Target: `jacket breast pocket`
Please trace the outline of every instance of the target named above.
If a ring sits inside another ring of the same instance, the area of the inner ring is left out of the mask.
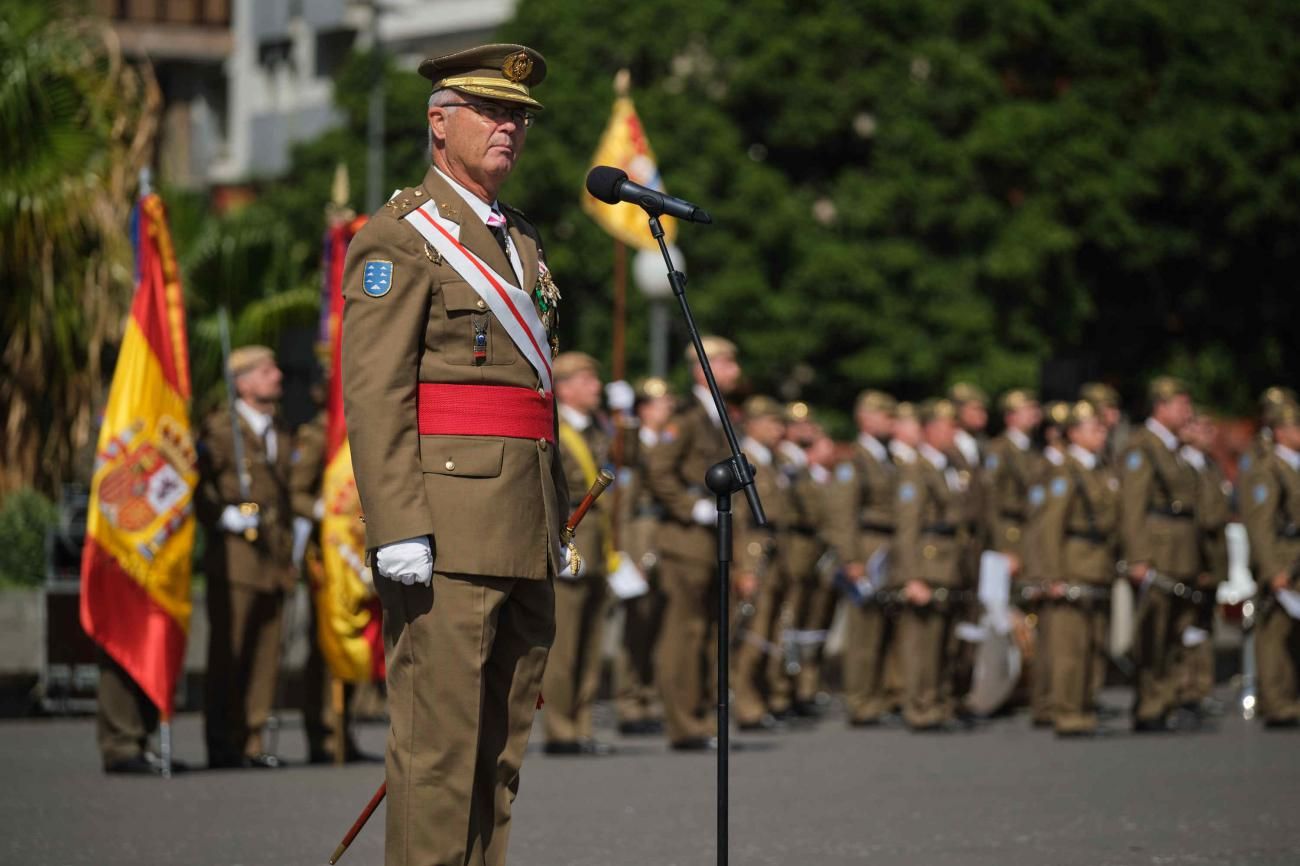
[[[497,438],[446,436],[423,436],[421,440],[421,462],[423,472],[453,477],[488,478],[500,476],[503,462],[504,440]]]
[[[441,283],[441,293],[446,322],[439,350],[448,364],[467,366],[482,366],[514,363],[514,352],[507,335],[486,303],[468,283],[462,280],[452,280]]]

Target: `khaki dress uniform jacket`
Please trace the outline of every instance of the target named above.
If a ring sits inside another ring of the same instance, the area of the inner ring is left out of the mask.
[[[1123,559],[1130,565],[1145,563],[1164,579],[1191,583],[1203,569],[1201,540],[1195,513],[1199,484],[1195,470],[1145,426],[1134,433],[1123,461],[1121,527]],[[1135,718],[1140,724],[1161,720],[1177,705],[1178,674],[1184,670],[1183,630],[1194,621],[1195,609],[1157,585],[1149,585],[1142,594],[1138,614],[1138,630],[1135,648],[1138,690]]]
[[[817,565],[828,548],[828,518],[831,504],[828,496],[832,477],[825,469],[811,467],[779,453],[781,470],[790,479],[794,516],[780,549],[790,584],[781,618],[782,627],[792,629],[799,643],[787,654],[797,668],[797,673],[782,659],[774,659],[770,670],[773,690],[770,701],[773,712],[780,713],[790,708],[792,686],[794,700],[804,706],[815,700],[820,690],[825,641],[834,614],[836,591],[832,584],[819,573]]]
[[[1268,585],[1279,574],[1289,574],[1289,589],[1300,588],[1300,472],[1278,456],[1270,454],[1253,462],[1239,484],[1242,507],[1255,567],[1255,579],[1264,600],[1256,637],[1255,649],[1259,673],[1259,694],[1261,715],[1267,723],[1293,723],[1300,718],[1300,627],[1276,601]]]
[[[1048,632],[1050,668],[1050,712],[1057,732],[1080,733],[1097,728],[1096,700],[1105,678],[1109,607],[1109,589],[1114,582],[1119,543],[1119,483],[1112,471],[1099,462],[1089,469],[1071,454],[1063,466],[1055,468],[1044,487],[1046,495],[1038,525],[1038,546],[1045,571],[1066,586],[1066,596],[1049,602],[1051,627]]]
[[[662,586],[666,597],[663,625],[656,653],[656,673],[663,702],[666,732],[671,743],[712,736],[716,723],[711,711],[715,701],[714,664],[716,652],[709,637],[719,620],[715,527],[695,523],[691,512],[699,499],[714,500],[703,481],[709,468],[729,456],[725,435],[693,394],[669,423],[659,443],[648,455],[646,484],[665,513],[659,531]]]
[[[288,484],[292,448],[290,432],[277,419],[272,425],[276,440],[275,460],[268,459],[267,442],[235,411],[249,483],[249,500],[259,505],[259,523],[256,541],[225,531],[218,522],[225,507],[243,502],[234,452],[232,409],[215,412],[202,425],[198,452],[200,480],[195,496],[196,516],[207,532],[204,568],[208,579],[209,648],[205,686],[205,736],[209,760],[213,765],[230,765],[266,751],[261,735],[273,708],[280,658],[282,616],[286,593],[294,588],[297,576],[292,566],[292,514]]]
[[[402,218],[429,202],[460,229],[458,241],[509,283],[520,284],[508,259],[483,221],[432,167],[420,186],[399,191],[352,239],[345,264],[342,360],[346,422],[369,548],[427,535],[432,541],[433,584],[407,586],[375,574],[383,611],[390,722],[386,759],[387,792],[386,861],[388,866],[504,863],[511,811],[554,630],[553,577],[562,567],[558,533],[567,515],[567,485],[555,441],[497,436],[422,435],[417,421],[419,385],[428,383],[542,390],[540,377],[472,287]],[[535,228],[516,210],[504,208],[511,240],[522,262],[522,289],[533,291],[544,255]],[[367,294],[364,273],[370,262],[392,263],[388,289]],[[486,357],[475,359],[478,333],[486,333]]]
[[[860,443],[855,443],[849,460],[837,467],[830,518],[830,539],[842,562],[858,562],[866,566],[877,555],[895,558],[899,551],[891,549],[895,528],[900,468],[886,452],[884,460],[879,460]],[[850,723],[861,725],[873,723],[897,704],[900,696],[890,692],[886,675],[888,651],[895,638],[897,620],[885,606],[874,600],[867,600],[861,605],[846,605],[847,626],[844,656],[844,697]],[[896,565],[888,567],[885,589],[899,589],[901,573]]]

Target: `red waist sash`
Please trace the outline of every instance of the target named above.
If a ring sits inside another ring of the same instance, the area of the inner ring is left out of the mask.
[[[418,426],[420,435],[449,435],[484,436],[547,440],[555,444],[554,406],[551,394],[516,386],[420,383],[418,390]]]

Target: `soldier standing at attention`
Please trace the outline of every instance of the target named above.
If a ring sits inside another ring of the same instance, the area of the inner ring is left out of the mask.
[[[1068,445],[1065,464],[1053,468],[1045,482],[1045,500],[1037,527],[1037,548],[1045,573],[1052,576],[1047,583],[1051,623],[1047,652],[1050,662],[1051,717],[1059,736],[1086,736],[1097,731],[1096,699],[1104,681],[1110,592],[1119,541],[1119,483],[1112,470],[1101,461],[1108,433],[1096,406],[1083,400],[1073,406],[1067,424]]]
[[[634,410],[638,420],[636,458],[632,465],[624,467],[620,482],[623,486],[620,500],[621,540],[623,547],[650,586],[645,594],[622,602],[624,621],[621,645],[615,667],[615,700],[620,733],[624,735],[661,734],[663,727],[654,677],[654,653],[662,621],[664,596],[660,588],[658,532],[662,511],[646,488],[647,455],[657,444],[671,416],[675,402],[666,382],[658,377],[649,377],[636,386]]]
[[[703,485],[707,470],[730,455],[715,407],[693,349],[688,347],[687,356],[695,386],[664,431],[648,459],[647,485],[665,515],[659,531],[661,574],[666,601],[662,630],[656,654],[656,673],[664,706],[666,732],[672,748],[684,751],[703,751],[715,748],[714,688],[712,684],[715,652],[708,637],[719,621],[715,530],[717,515],[713,494]],[[711,335],[702,341],[719,387],[724,396],[735,391],[741,376],[734,343]]]
[[[1300,728],[1300,627],[1277,600],[1277,593],[1300,590],[1300,409],[1294,403],[1280,402],[1270,408],[1271,452],[1254,461],[1239,483],[1257,584],[1263,598],[1256,634],[1256,654],[1259,672],[1258,683],[1261,715],[1268,728]]]
[[[1177,722],[1170,716],[1177,703],[1177,675],[1183,670],[1183,630],[1192,623],[1194,609],[1175,594],[1178,585],[1191,586],[1203,571],[1196,507],[1198,482],[1195,470],[1180,455],[1179,433],[1191,419],[1193,410],[1187,386],[1173,377],[1159,376],[1148,387],[1151,412],[1143,427],[1133,434],[1122,466],[1122,549],[1129,577],[1140,595],[1135,653],[1137,657],[1137,697],[1134,715],[1135,732],[1166,731]]]
[[[740,444],[745,455],[754,466],[755,486],[767,513],[768,525],[760,527],[755,524],[747,500],[738,505],[735,521],[736,553],[735,574],[736,602],[752,606],[752,614],[744,617],[735,630],[739,645],[735,655],[735,717],[739,730],[762,730],[780,727],[768,704],[772,696],[771,660],[781,661],[779,618],[791,579],[785,568],[787,560],[782,549],[796,514],[792,483],[777,463],[777,449],[785,434],[784,408],[771,397],[757,395],[747,399],[744,405],[744,435]]]
[[[592,711],[600,683],[603,626],[609,602],[608,566],[612,551],[609,499],[597,500],[574,538],[582,560],[576,574],[570,564],[561,571],[555,584],[555,635],[542,685],[546,703],[543,719],[546,736],[545,753],[556,755],[597,755],[610,753],[611,747],[592,738]],[[611,438],[595,414],[601,403],[602,386],[595,358],[572,350],[559,355],[554,362],[555,393],[559,416],[559,444],[571,501],[580,501],[609,461]]]
[[[557,443],[552,364],[559,293],[547,269],[537,231],[520,212],[500,204],[497,194],[519,161],[538,102],[530,93],[547,75],[543,56],[521,45],[487,45],[422,62],[419,72],[433,83],[426,112],[432,165],[419,185],[399,191],[351,240],[345,268],[342,355],[346,421],[376,587],[383,609],[390,725],[386,754],[386,863],[390,866],[498,866],[505,863],[512,809],[554,630],[554,580],[566,565],[559,541],[569,499]]]
[[[1012,390],[1002,396],[1000,402],[1005,424],[1004,431],[989,444],[984,464],[986,478],[990,493],[986,521],[990,529],[990,547],[1010,558],[1013,577],[1018,576],[1023,563],[1029,492],[1037,474],[1039,457],[1034,448],[1032,437],[1043,417],[1035,394],[1027,390]]]
[[[292,564],[292,513],[288,483],[292,445],[289,431],[275,415],[283,378],[270,348],[246,345],[231,352],[227,365],[237,397],[234,405],[211,415],[204,423],[198,451],[200,480],[195,496],[197,517],[208,531],[205,564],[210,631],[205,696],[205,738],[211,768],[249,767],[274,768],[281,766],[280,758],[267,752],[262,733],[273,707],[279,666],[282,617],[286,594],[296,585],[296,574]],[[244,467],[237,466],[234,435],[241,436]]]
[[[1195,606],[1192,628],[1184,634],[1187,665],[1179,683],[1178,704],[1201,716],[1221,714],[1223,708],[1212,696],[1214,681],[1214,652],[1213,631],[1217,586],[1228,578],[1228,557],[1226,528],[1231,518],[1232,489],[1213,454],[1217,436],[1217,425],[1212,417],[1198,411],[1191,424],[1185,426],[1181,439],[1185,443],[1179,454],[1197,472],[1198,486],[1196,513],[1204,571],[1198,576],[1196,585],[1203,595]]]
[[[968,513],[971,493],[969,476],[963,476],[946,454],[953,448],[957,412],[951,400],[929,400],[921,409],[923,436],[916,462],[901,469],[897,498],[895,554],[892,564],[902,585],[906,605],[900,620],[904,688],[903,715],[908,727],[915,731],[948,731],[955,715],[951,689],[951,667],[950,638],[956,610],[953,595],[963,587],[962,555],[969,544]]]
[[[848,460],[837,467],[830,519],[830,534],[843,566],[846,581],[870,580],[869,564],[875,566],[877,575],[887,573],[886,563],[894,533],[899,471],[887,448],[893,428],[896,401],[886,393],[869,389],[860,394],[855,405],[855,418],[859,433]],[[849,725],[857,727],[875,726],[892,707],[887,706],[885,680],[885,655],[893,636],[893,623],[883,605],[869,597],[860,604],[847,604],[847,626],[844,655],[844,696]],[[875,589],[898,588],[882,581]]]

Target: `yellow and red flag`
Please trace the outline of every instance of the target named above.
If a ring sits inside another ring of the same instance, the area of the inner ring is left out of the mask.
[[[319,646],[332,674],[341,681],[355,683],[384,678],[384,663],[381,612],[365,562],[365,538],[343,413],[340,341],[343,305],[342,290],[343,265],[348,243],[365,221],[365,216],[351,221],[340,221],[327,231],[323,264],[328,316],[323,316],[330,350],[331,370],[327,408],[326,459],[322,496],[324,511],[321,527],[321,570],[313,579],[316,602]]]
[[[608,165],[625,171],[632,182],[661,192],[665,190],[655,157],[638,114],[627,91],[628,84],[624,74],[620,73],[611,117],[603,133],[592,161],[593,166]],[[657,249],[657,242],[650,233],[645,211],[636,205],[626,202],[610,205],[600,201],[584,191],[582,197],[582,207],[601,228],[620,242],[639,249]],[[676,236],[676,220],[665,216],[661,220],[667,242],[671,244]]]
[[[131,676],[167,720],[173,714],[175,686],[182,667],[191,610],[190,585],[195,526],[192,499],[197,480],[196,455],[189,420],[191,390],[185,313],[178,269],[162,201],[155,193],[142,196],[133,219],[138,278],[135,295],[112,381],[97,447],[82,561],[81,620],[84,630]]]

